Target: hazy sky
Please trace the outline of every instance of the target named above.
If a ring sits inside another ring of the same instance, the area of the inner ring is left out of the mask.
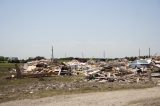
[[[81,57],[83,51],[84,57],[102,57],[105,50],[106,52],[106,57],[113,57],[138,56],[138,49],[141,48],[141,55],[148,55],[148,48],[151,47],[151,54],[160,53],[160,0],[0,0],[0,56],[17,56],[21,58],[33,57],[38,55],[43,56],[50,58],[51,56],[51,46],[54,45],[54,53],[55,57],[64,57],[65,53],[69,56],[77,57]]]

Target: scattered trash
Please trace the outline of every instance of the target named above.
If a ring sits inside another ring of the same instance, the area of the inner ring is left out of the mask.
[[[28,92],[31,94],[33,94],[33,91]]]
[[[151,80],[151,77],[160,77],[160,73],[153,73],[153,72],[148,75],[150,73],[146,73],[153,69],[153,67],[155,67],[159,69],[160,62],[155,60],[147,59],[149,60],[141,60],[143,59],[132,61],[134,62],[129,62],[129,61],[125,59],[120,59],[122,60],[105,61],[105,62],[90,60],[86,62],[79,62],[78,60],[74,60],[67,62],[57,63],[55,64],[50,62],[50,60],[43,60],[33,61],[26,63],[22,66],[19,69],[17,65],[15,70],[14,68],[11,72],[17,72],[19,72],[18,73],[14,75],[13,73],[12,74],[11,78],[16,77],[45,77],[57,75],[57,76],[61,76],[65,75],[69,76],[74,75],[81,75],[86,76],[84,80],[90,81],[92,80],[100,82],[126,82],[130,83],[135,82],[139,83],[140,81]]]

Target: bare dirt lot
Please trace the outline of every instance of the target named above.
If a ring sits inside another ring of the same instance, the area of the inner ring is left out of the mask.
[[[139,102],[139,100],[154,100],[151,98],[159,98],[160,96],[160,91],[159,93],[160,87],[155,87],[153,88],[140,89],[124,90],[115,91],[105,92],[87,93],[82,94],[64,95],[49,97],[37,99],[33,99],[33,100],[28,99],[16,101],[12,101],[0,104],[0,106],[125,106],[132,105],[136,106],[136,102],[135,101]],[[155,105],[158,106],[158,105],[159,104]],[[132,102],[133,101],[135,102]]]

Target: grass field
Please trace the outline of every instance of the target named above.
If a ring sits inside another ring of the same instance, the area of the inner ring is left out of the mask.
[[[38,78],[34,78],[10,79],[6,79],[7,76],[11,76],[11,75],[8,70],[9,68],[13,68],[15,64],[5,63],[0,63],[0,102],[4,102],[6,101],[22,99],[29,98],[37,98],[50,96],[64,94],[84,93],[91,92],[95,92],[108,91],[115,90],[128,89],[132,89],[145,88],[152,87],[155,85],[152,83],[148,83],[138,84],[136,83],[132,84],[128,84],[110,83],[97,83],[91,82],[93,83],[85,82],[83,81],[84,77],[82,76],[57,76]],[[59,86],[56,88],[54,88],[54,86]],[[33,90],[33,93],[29,93],[32,92]]]
[[[0,68],[5,68],[14,67],[15,64],[13,63],[0,63]]]
[[[13,68],[15,65],[14,63],[0,63],[0,79],[1,79],[7,76],[8,74],[9,76],[9,68]]]

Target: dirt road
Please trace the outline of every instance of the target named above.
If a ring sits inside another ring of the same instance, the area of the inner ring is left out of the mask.
[[[27,99],[25,100],[16,101],[12,101],[0,104],[0,106],[118,106],[127,105],[128,103],[129,102],[142,99],[146,99],[156,97],[160,97],[160,87],[154,87],[156,88],[152,88],[133,90],[125,90],[115,91],[105,92],[87,93],[82,94],[66,95],[56,96],[43,98],[32,100]]]

